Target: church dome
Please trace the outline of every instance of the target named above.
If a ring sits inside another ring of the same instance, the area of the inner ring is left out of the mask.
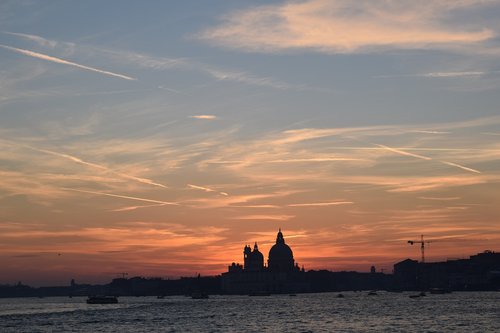
[[[277,243],[271,247],[269,254],[269,260],[274,261],[272,260],[279,259],[293,259],[293,253],[291,249],[287,244],[283,243]]]
[[[268,266],[271,270],[276,271],[288,271],[293,269],[294,265],[293,253],[290,247],[286,244],[281,230],[279,230],[276,240],[276,244],[272,246],[269,253],[268,262]]]

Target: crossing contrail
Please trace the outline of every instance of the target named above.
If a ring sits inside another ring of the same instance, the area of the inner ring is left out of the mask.
[[[0,43],[0,47],[28,56],[48,61],[52,62],[71,66],[86,70],[92,71],[106,75],[116,77],[127,80],[136,80],[136,79],[128,76],[103,70],[96,68],[79,64],[62,59],[28,50],[22,49],[17,48],[1,44]]]

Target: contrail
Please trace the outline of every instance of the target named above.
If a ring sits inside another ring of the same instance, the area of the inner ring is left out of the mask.
[[[224,192],[219,192],[213,189],[205,187],[195,185],[191,184],[187,184],[188,187],[194,189],[201,190],[207,192],[214,192],[219,193],[219,194],[224,196],[228,196],[228,193]]]
[[[137,206],[129,206],[116,209],[110,211],[116,212],[118,212],[134,210],[145,208],[156,207],[164,206],[167,204],[151,204],[153,205]]]
[[[461,169],[475,173],[481,173],[481,172],[475,169],[474,169],[467,167],[454,163],[445,161],[441,161],[441,163],[451,166],[457,167]]]
[[[139,201],[153,203],[161,205],[179,205],[178,203],[172,202],[168,202],[150,199],[137,197],[127,196],[122,195],[114,194],[99,192],[83,190],[76,189],[70,188],[61,188],[61,189],[69,191],[73,191],[78,192],[91,194],[105,196],[120,198]]]
[[[377,144],[373,144],[379,147],[390,151],[401,155],[409,156],[421,159],[428,160],[432,160],[432,158],[424,156],[411,153],[401,150],[393,148],[383,145]]]
[[[297,207],[316,206],[328,206],[341,205],[352,204],[355,202],[347,201],[338,201],[334,202],[328,202],[308,203],[304,203],[290,204],[287,206],[292,207]]]
[[[32,146],[19,144],[12,142],[8,140],[3,140],[13,145],[22,147],[33,150],[39,152],[56,156],[70,160],[76,163],[82,164],[84,165],[102,170],[118,176],[124,178],[136,181],[141,183],[155,186],[163,188],[168,188],[164,184],[157,183],[149,179],[134,176],[118,172],[104,166],[90,162],[85,161],[77,157],[67,154],[57,152],[49,150],[37,148]]]
[[[411,153],[401,150],[378,144],[373,144],[379,147],[402,155],[409,156],[421,159],[428,160],[433,160],[432,158],[425,156],[415,154]],[[439,160],[435,160],[443,164],[459,168],[463,170],[475,173],[481,173],[481,172],[475,169],[470,168],[456,163]]]
[[[127,80],[136,80],[136,79],[128,76],[107,71],[79,64],[62,59],[39,53],[28,50],[22,49],[17,48],[1,44],[0,43],[0,47],[22,54],[28,56],[48,61],[52,62],[71,66],[86,70],[87,70],[119,78]]]
[[[118,172],[101,165],[85,161],[77,157],[71,155],[65,154],[43,149],[41,149],[29,146],[24,146],[33,150],[53,155],[68,159],[74,162],[78,163],[103,170],[124,178],[136,181],[142,183],[164,188],[168,187],[162,184],[157,183],[149,179],[143,178],[138,177]]]
[[[85,161],[77,157],[70,155],[56,152],[27,146],[31,149],[41,152],[57,156],[68,159],[77,163],[100,169],[111,173],[121,177],[136,181],[142,183],[164,188],[168,187],[162,184],[157,183],[149,179],[143,178],[138,177],[118,172],[101,165]]]

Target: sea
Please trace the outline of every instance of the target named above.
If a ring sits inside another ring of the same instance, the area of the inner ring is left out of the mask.
[[[182,296],[167,296],[161,300],[156,297],[119,297],[119,304],[95,305],[86,304],[86,298],[80,297],[16,298],[0,299],[0,333],[39,332],[191,332],[482,332],[500,332],[500,292],[458,292],[414,298],[408,297],[416,293],[394,293],[379,291],[374,296],[364,292],[342,292],[344,297],[338,297],[338,293],[256,296],[225,296],[211,295],[209,299],[194,299]]]

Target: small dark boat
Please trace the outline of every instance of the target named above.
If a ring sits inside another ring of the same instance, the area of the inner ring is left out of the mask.
[[[417,295],[409,295],[409,298],[419,298],[422,296],[419,294],[415,294]]]
[[[370,296],[374,296],[378,295],[376,291],[371,291],[367,294]]]
[[[163,299],[166,297],[163,295],[159,295],[158,294],[157,299]]]
[[[87,300],[86,301],[87,304],[114,304],[118,303],[118,301],[117,297],[111,296],[89,296]]]
[[[429,290],[431,294],[442,294],[451,293],[451,291],[447,289],[441,288],[432,288]]]
[[[339,293],[339,295],[338,293],[336,297],[339,298],[344,298],[345,296],[343,294]]]

